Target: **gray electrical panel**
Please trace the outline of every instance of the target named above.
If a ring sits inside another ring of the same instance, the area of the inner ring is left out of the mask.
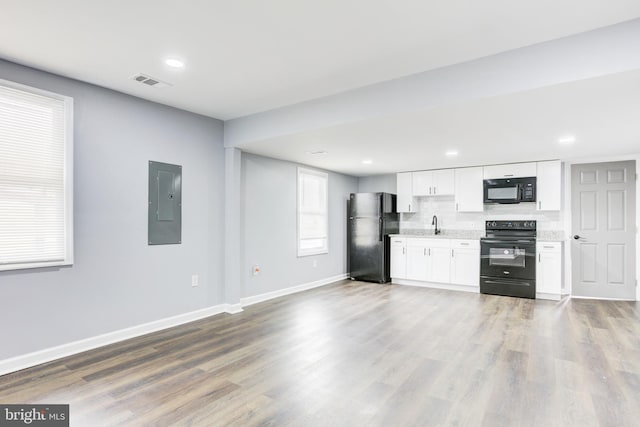
[[[148,245],[175,244],[181,244],[181,176],[182,166],[158,162],[149,161],[149,187],[148,210]]]

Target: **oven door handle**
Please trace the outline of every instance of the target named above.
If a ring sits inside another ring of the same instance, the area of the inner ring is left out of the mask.
[[[523,240],[517,239],[519,240],[497,240],[487,239],[483,239],[482,238],[481,243],[500,244],[522,243],[536,244],[535,243],[535,241],[531,240],[521,239]]]
[[[509,285],[530,286],[532,283],[532,281],[522,280],[517,279],[499,280],[491,280],[484,278],[482,278],[482,283],[489,284],[505,285]]]

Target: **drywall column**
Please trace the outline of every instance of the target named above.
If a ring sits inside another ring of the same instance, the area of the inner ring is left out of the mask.
[[[242,248],[242,233],[241,178],[241,150],[234,148],[225,148],[225,230],[224,245],[225,249],[224,286],[224,300],[228,306],[228,312],[237,312],[242,311],[240,303],[242,280],[241,270]]]

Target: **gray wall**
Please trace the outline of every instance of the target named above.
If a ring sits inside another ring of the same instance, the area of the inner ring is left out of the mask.
[[[242,297],[253,296],[310,282],[341,274],[346,273],[346,202],[350,193],[357,192],[358,186],[357,178],[328,171],[329,177],[329,253],[315,256],[297,257],[296,239],[297,235],[296,203],[297,197],[296,181],[297,177],[297,164],[265,157],[243,153],[242,158],[242,169],[244,236],[244,259],[242,267],[244,280]],[[252,266],[258,264],[262,270],[258,276],[252,276],[251,271]],[[313,267],[314,259],[317,263],[317,267]]]
[[[396,180],[396,174],[386,174],[384,175],[377,175],[358,178],[358,192],[364,193],[369,192],[383,192],[395,194],[397,193]]]
[[[4,343],[0,348],[0,359],[7,358],[221,303],[223,272],[223,216],[224,172],[223,123],[218,121],[0,60],[0,78],[71,96],[75,99],[75,179],[75,264],[69,268],[28,270],[0,273],[0,334]],[[183,233],[181,245],[147,246],[147,177],[149,160],[180,164],[183,168]],[[191,288],[191,274],[200,274],[200,287]]]

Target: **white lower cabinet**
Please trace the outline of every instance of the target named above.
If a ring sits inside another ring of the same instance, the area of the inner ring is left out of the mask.
[[[407,238],[406,251],[406,279],[420,281],[448,283],[450,278],[449,263],[449,257],[450,239],[411,238]]]
[[[480,261],[480,249],[479,240],[418,238],[408,237],[391,237],[391,275],[392,279],[408,280],[418,282],[459,285],[479,288]],[[562,242],[537,242],[537,249],[536,278],[537,298],[560,300],[562,292],[562,261],[563,257],[562,248]]]
[[[407,265],[406,260],[406,244],[407,238],[397,237],[391,237],[390,250],[390,274],[392,278],[397,278],[402,279],[406,278]]]
[[[446,239],[433,239],[433,240],[428,249],[429,260],[428,262],[427,281],[442,283],[450,283],[450,240]]]
[[[560,299],[562,291],[562,242],[537,242],[536,249],[537,253],[536,276],[536,289],[537,297],[541,298]]]
[[[453,284],[479,287],[480,263],[480,249],[478,240],[452,240],[451,251],[451,283]]]
[[[428,249],[426,239],[411,238],[407,240],[406,274],[405,278],[410,280],[427,281],[428,279],[428,266],[429,262],[428,253]]]
[[[480,252],[478,240],[473,240],[421,238],[410,238],[391,238],[391,277],[395,279],[403,279],[421,282],[429,282],[470,286],[479,286],[479,262]]]

